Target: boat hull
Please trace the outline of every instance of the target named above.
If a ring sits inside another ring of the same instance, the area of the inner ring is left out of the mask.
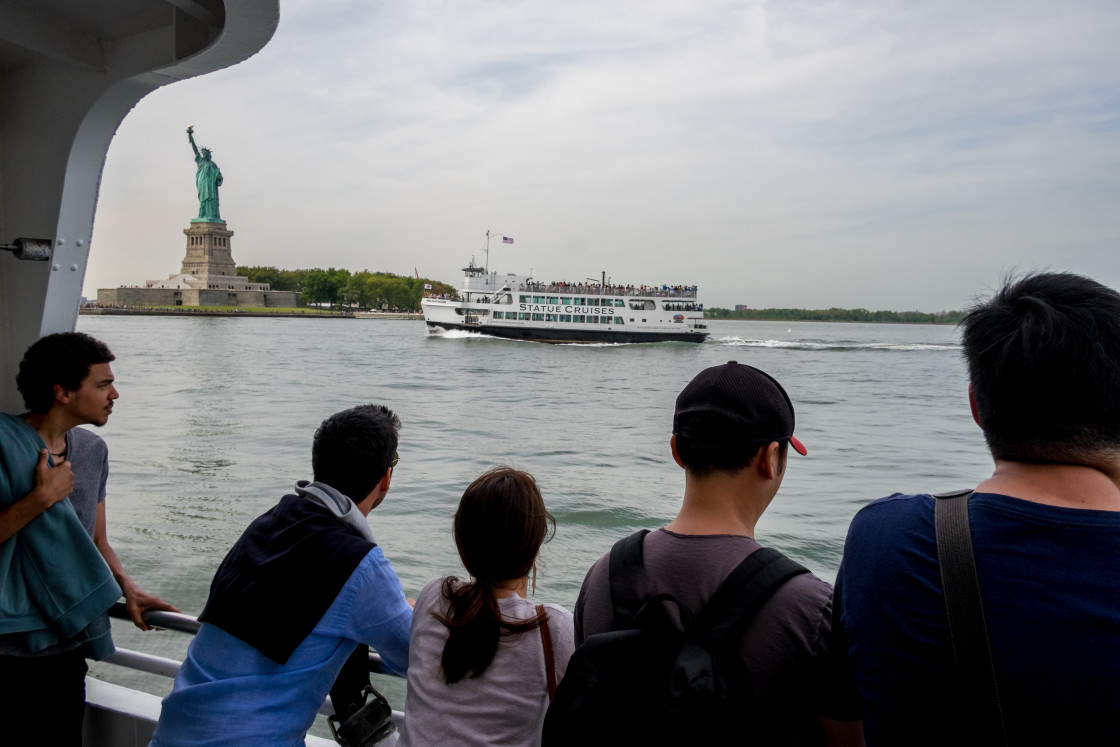
[[[678,333],[653,331],[641,332],[614,331],[613,327],[606,330],[593,330],[532,327],[523,327],[487,325],[459,324],[428,320],[427,325],[429,329],[461,330],[500,338],[562,344],[579,343],[614,343],[618,344],[637,343],[676,342],[703,343],[708,334],[697,332],[682,332]]]

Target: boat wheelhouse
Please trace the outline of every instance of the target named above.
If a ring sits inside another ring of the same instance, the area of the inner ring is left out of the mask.
[[[703,342],[708,334],[696,286],[641,286],[608,284],[604,273],[600,282],[565,283],[541,283],[528,276],[512,274],[500,275],[476,264],[473,260],[465,267],[463,284],[457,297],[431,295],[422,299],[421,304],[429,330],[464,330],[503,338],[555,343]]]

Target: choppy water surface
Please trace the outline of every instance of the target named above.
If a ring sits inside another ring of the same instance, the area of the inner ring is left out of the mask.
[[[966,379],[955,328],[945,326],[742,322],[712,322],[706,344],[554,346],[456,334],[429,337],[422,322],[326,319],[80,317],[78,328],[106,341],[118,357],[114,367],[121,396],[110,423],[99,431],[110,447],[109,536],[129,572],[144,587],[196,615],[204,605],[212,573],[244,527],[310,472],[310,438],[321,419],[338,410],[365,402],[385,403],[402,418],[400,460],[387,501],[370,516],[375,533],[412,597],[434,576],[462,572],[451,536],[452,513],[465,486],[488,467],[507,463],[533,472],[558,523],[557,536],[545,549],[536,598],[572,606],[587,568],[619,538],[637,529],[662,525],[676,513],[684,475],[671,458],[668,447],[675,395],[701,369],[733,359],[762,368],[784,383],[797,409],[797,433],[810,450],[807,459],[792,453],[784,486],[758,526],[759,541],[775,545],[831,582],[836,572],[848,523],[858,506],[893,491],[935,491],[970,486],[990,467],[981,435],[969,416]],[[188,637],[171,633],[142,633],[117,625],[117,644],[181,659]],[[98,665],[97,676],[164,694],[169,682]],[[386,687],[398,708],[404,686],[391,682]]]

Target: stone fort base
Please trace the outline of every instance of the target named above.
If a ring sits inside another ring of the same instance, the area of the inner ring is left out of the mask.
[[[203,289],[170,289],[135,287],[98,289],[97,303],[102,306],[226,306],[287,308],[298,306],[299,293],[295,291],[263,291]]]

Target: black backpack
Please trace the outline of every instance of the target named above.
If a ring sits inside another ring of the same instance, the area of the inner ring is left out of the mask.
[[[808,570],[769,547],[759,549],[743,560],[728,576],[697,615],[670,594],[657,594],[641,600],[637,596],[638,582],[644,574],[642,541],[649,530],[643,530],[616,543],[610,553],[610,590],[617,630],[590,636],[575,650],[548,710],[543,729],[543,745],[707,744],[742,743],[746,738],[744,716],[751,709],[743,693],[748,675],[741,663],[739,652],[742,630],[767,599],[789,579]],[[670,605],[679,609],[680,627],[669,613]]]

